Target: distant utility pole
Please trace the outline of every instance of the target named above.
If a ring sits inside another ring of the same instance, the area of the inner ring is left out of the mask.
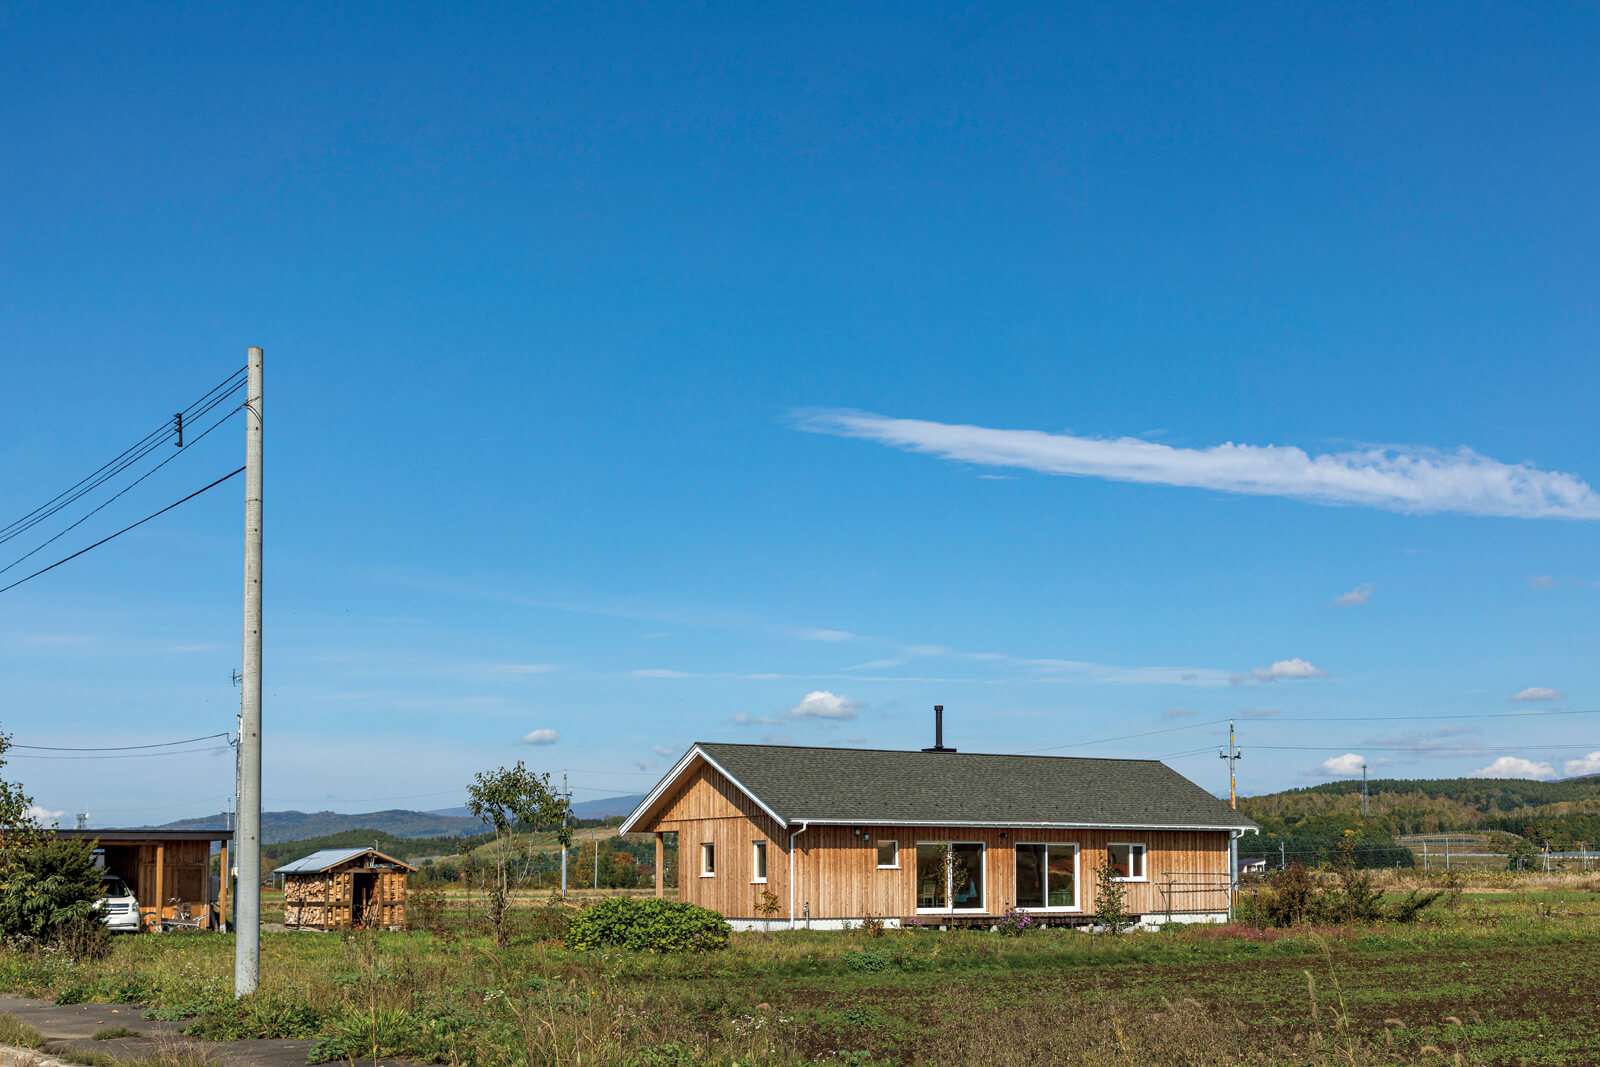
[[[1364,818],[1368,815],[1368,795],[1367,772],[1367,764],[1363,760],[1362,767],[1362,814]]]
[[[568,883],[568,846],[563,842],[561,849],[561,893],[564,899],[567,895]],[[567,784],[567,772],[563,771],[563,795],[568,801],[567,806],[563,813],[563,827],[565,827],[570,813],[570,798],[571,794]]]
[[[1242,753],[1238,748],[1235,742],[1234,721],[1229,719],[1229,737],[1228,748],[1225,752],[1219,748],[1219,758],[1229,760],[1230,782],[1230,807],[1236,809],[1237,805],[1236,786],[1236,764],[1238,759],[1242,758]]]
[[[235,904],[236,933],[235,986],[236,998],[255,993],[259,978],[260,925],[262,650],[263,454],[263,349],[251,346],[248,351],[248,383],[245,401],[246,473],[242,685],[239,743],[239,792],[235,845],[240,879]]]

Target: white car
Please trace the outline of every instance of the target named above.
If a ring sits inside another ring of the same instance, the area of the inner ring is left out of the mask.
[[[102,895],[97,904],[105,925],[113,932],[138,932],[141,927],[140,914],[137,900],[122,878],[109,874],[102,876]]]

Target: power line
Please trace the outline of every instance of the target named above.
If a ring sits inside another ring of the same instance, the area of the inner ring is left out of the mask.
[[[13,743],[10,748],[52,751],[83,752],[98,752],[127,751],[171,747],[231,736],[227,731],[210,735],[178,741],[140,745],[122,746],[109,746],[75,747],[32,745]]]
[[[189,749],[191,750],[167,752],[131,753],[106,755],[72,756],[58,756],[23,754],[16,754],[11,758],[20,759],[53,760],[106,760],[136,758],[152,758],[204,754],[214,754],[221,749]]]
[[[213,430],[224,423],[241,408],[234,408],[210,426],[186,445],[111,497],[47,540],[4,567],[0,567],[0,575],[43,549],[75,528],[157,472],[189,448],[195,445]]]
[[[1110,742],[1177,732],[1213,725],[1229,721],[1225,718],[1170,728],[1070,744],[1027,750],[1018,754],[1031,754],[1101,744]]]
[[[48,566],[4,587],[0,587],[0,595],[20,585],[88,552],[210,490],[243,472],[245,468],[241,467],[183,498],[92,544]]]
[[[237,371],[192,404],[181,413],[87,477],[46,503],[0,529],[0,543],[4,543],[42,522],[132,466],[162,444],[175,428],[172,424],[186,417],[192,420],[203,416],[243,384]]]

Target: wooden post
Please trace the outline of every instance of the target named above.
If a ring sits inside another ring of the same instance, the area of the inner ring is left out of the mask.
[[[655,894],[658,899],[664,896],[664,832],[657,831],[655,835]]]
[[[224,839],[221,846],[220,867],[220,891],[219,924],[224,930],[227,926],[227,910],[229,875],[229,864],[228,841]]]
[[[165,899],[165,867],[164,842],[158,841],[156,845],[155,866],[155,918],[154,929],[159,932],[164,915]]]

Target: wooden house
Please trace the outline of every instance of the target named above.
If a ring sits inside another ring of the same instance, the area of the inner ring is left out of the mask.
[[[364,928],[399,929],[405,926],[406,878],[418,869],[371,848],[322,850],[277,868],[274,873],[284,875],[284,922],[291,928],[326,930]]]
[[[92,842],[102,858],[105,872],[121,877],[137,900],[141,930],[159,930],[163,922],[202,929],[217,929],[226,910],[226,880],[214,887],[210,864],[214,845],[221,844],[221,870],[227,870],[230,830],[54,829],[49,832],[56,838]]]
[[[888,924],[987,925],[1014,908],[1050,926],[1092,924],[1097,906],[1094,887],[1103,864],[1126,891],[1127,909],[1142,922],[1225,921],[1231,908],[1237,838],[1260,828],[1216,797],[1157,761],[958,753],[941,743],[934,749],[907,751],[696,743],[628,817],[619,832],[654,832],[657,840],[657,895],[663,895],[661,872],[665,834],[676,834],[679,860],[678,899],[720,911],[737,928],[758,928],[767,923],[835,929],[875,916]]]

